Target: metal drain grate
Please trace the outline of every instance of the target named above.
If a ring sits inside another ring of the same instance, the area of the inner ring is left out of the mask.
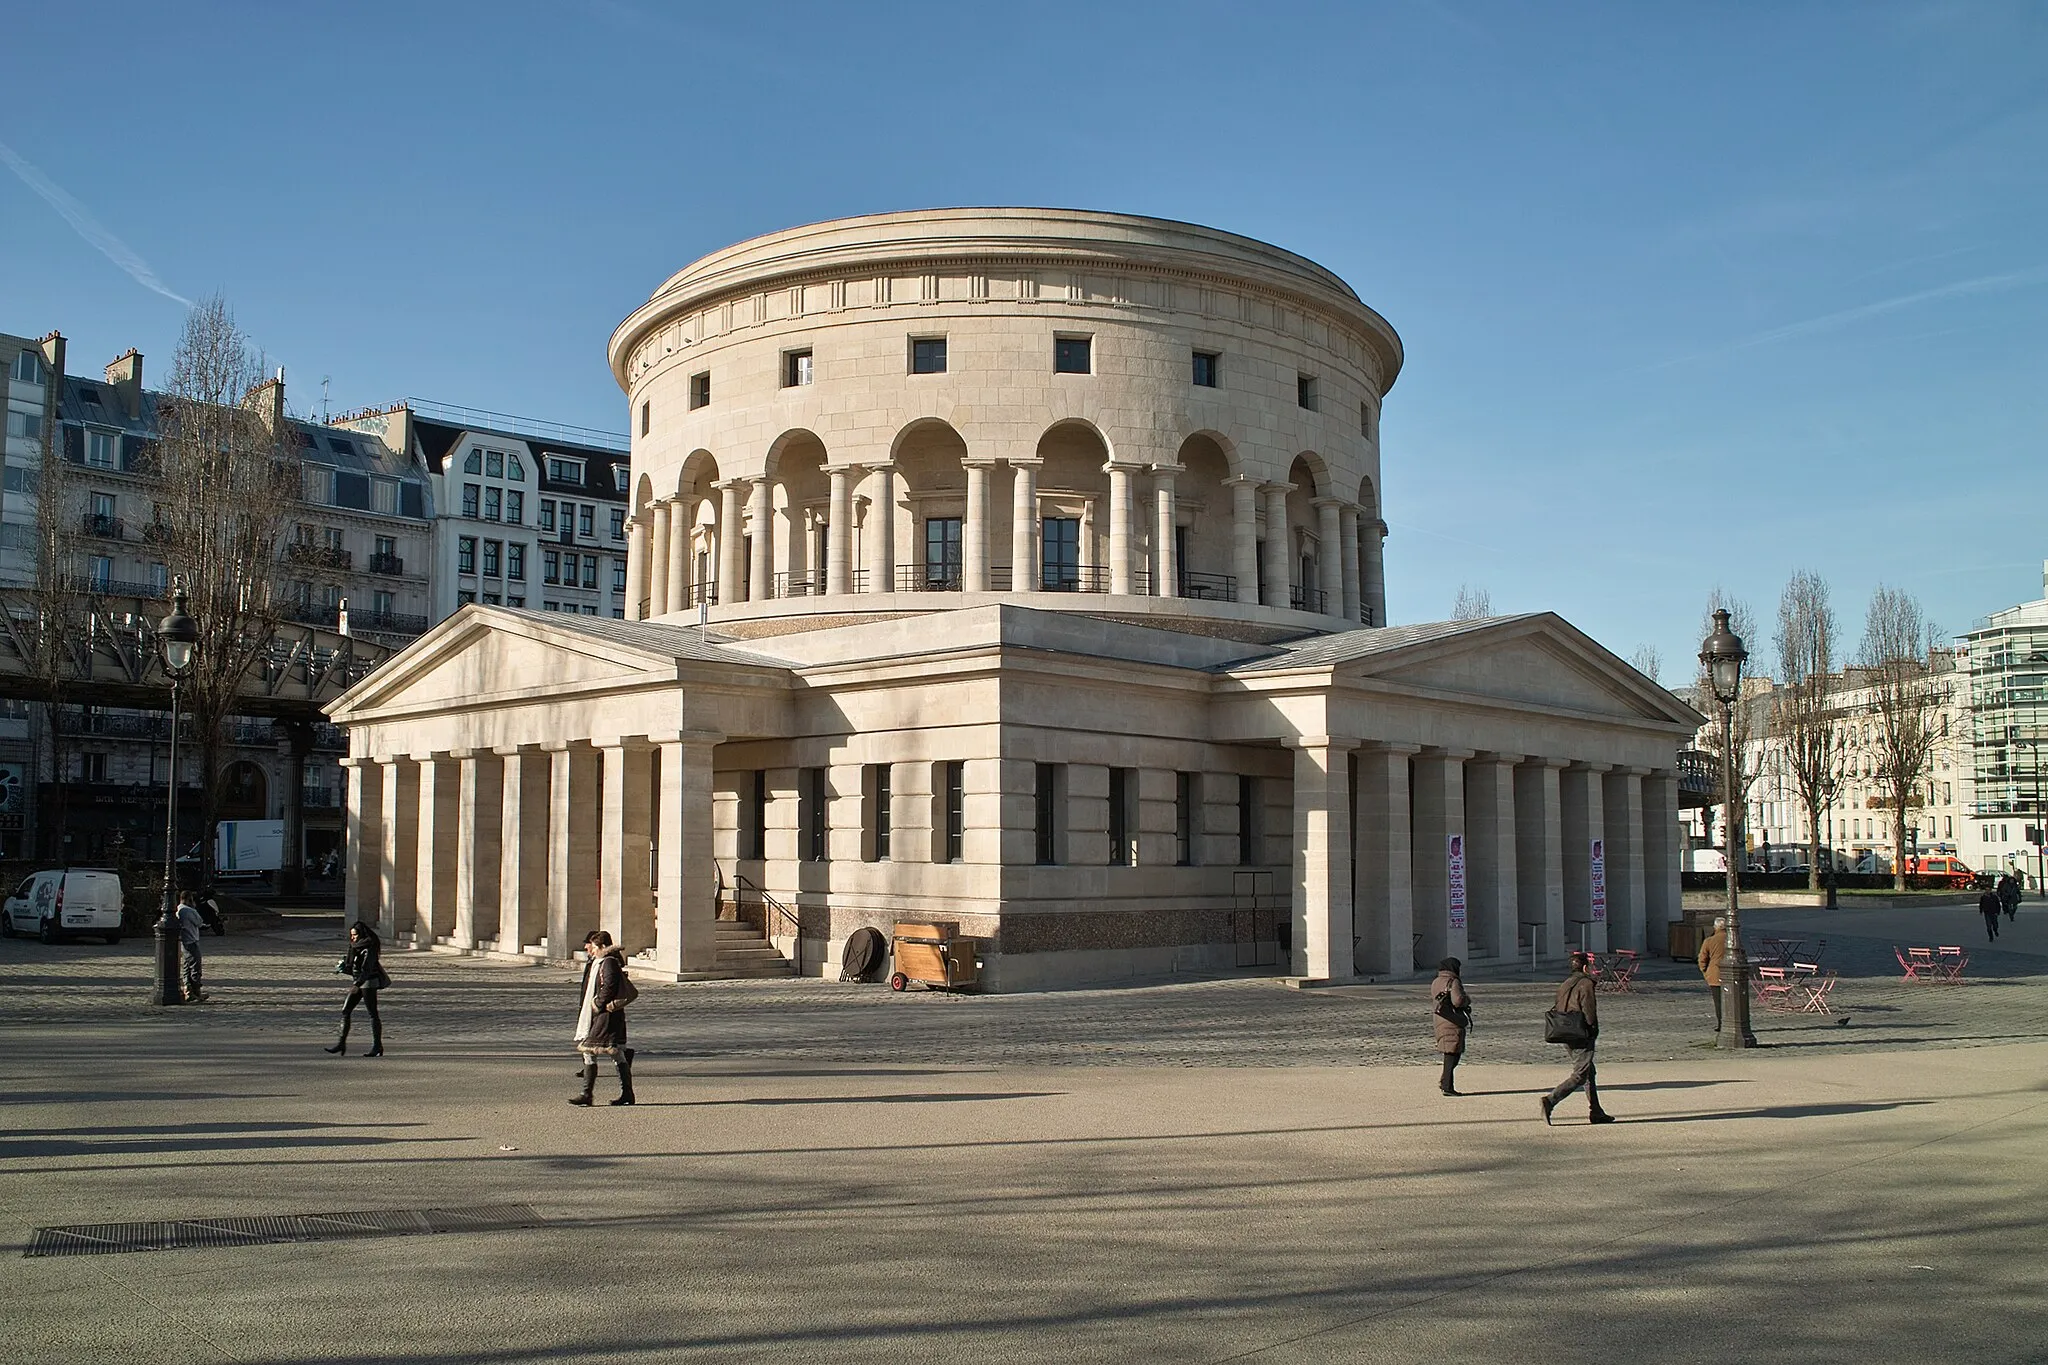
[[[265,1216],[64,1226],[37,1229],[24,1254],[29,1257],[103,1254],[461,1232],[487,1232],[532,1227],[545,1221],[531,1206],[489,1205],[472,1207]]]

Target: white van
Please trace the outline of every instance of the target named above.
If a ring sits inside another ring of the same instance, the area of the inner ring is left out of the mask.
[[[118,943],[122,936],[124,895],[119,875],[109,870],[61,869],[35,873],[23,882],[0,907],[0,931],[8,935],[36,933],[44,943],[55,943],[62,937],[81,934],[102,936],[108,944]]]

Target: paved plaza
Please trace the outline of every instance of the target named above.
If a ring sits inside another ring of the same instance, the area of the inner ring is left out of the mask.
[[[385,1059],[329,1058],[341,935],[332,918],[207,941],[209,1003],[168,1012],[144,1005],[149,945],[0,943],[0,1229],[18,1249],[43,1226],[525,1205],[518,1229],[76,1256],[10,1256],[0,1360],[18,1361],[1349,1360],[2043,1360],[2048,1326],[2038,1241],[2048,1183],[2048,908],[2031,902],[1996,946],[1968,909],[1755,912],[1754,931],[1821,939],[1842,975],[1835,1017],[1758,1016],[1759,1052],[1718,1053],[1696,971],[1653,964],[1636,993],[1603,998],[1602,1080],[1617,1125],[1593,1130],[1575,1097],[1545,1129],[1534,1098],[1560,1074],[1562,1052],[1537,1040],[1550,974],[1476,973],[1477,1022],[1457,1101],[1438,1096],[1420,982],[1299,992],[1256,977],[984,998],[800,981],[648,986],[632,1011],[639,1106],[572,1110],[573,975],[448,957],[391,954]],[[1963,943],[1974,957],[1963,987],[1900,984],[1890,945]]]

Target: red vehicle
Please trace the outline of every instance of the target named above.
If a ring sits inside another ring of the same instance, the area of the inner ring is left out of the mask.
[[[1922,879],[1923,884],[1931,883],[1958,890],[1975,889],[1978,880],[1977,873],[1958,858],[1944,855],[1913,857],[1906,860],[1906,871],[1909,876]]]

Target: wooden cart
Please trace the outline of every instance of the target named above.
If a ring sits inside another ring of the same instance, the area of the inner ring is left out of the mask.
[[[912,981],[931,988],[954,990],[972,988],[978,984],[978,939],[958,936],[956,924],[949,922],[923,923],[896,922],[892,932],[892,948],[894,967],[889,981],[890,989],[903,992]]]

